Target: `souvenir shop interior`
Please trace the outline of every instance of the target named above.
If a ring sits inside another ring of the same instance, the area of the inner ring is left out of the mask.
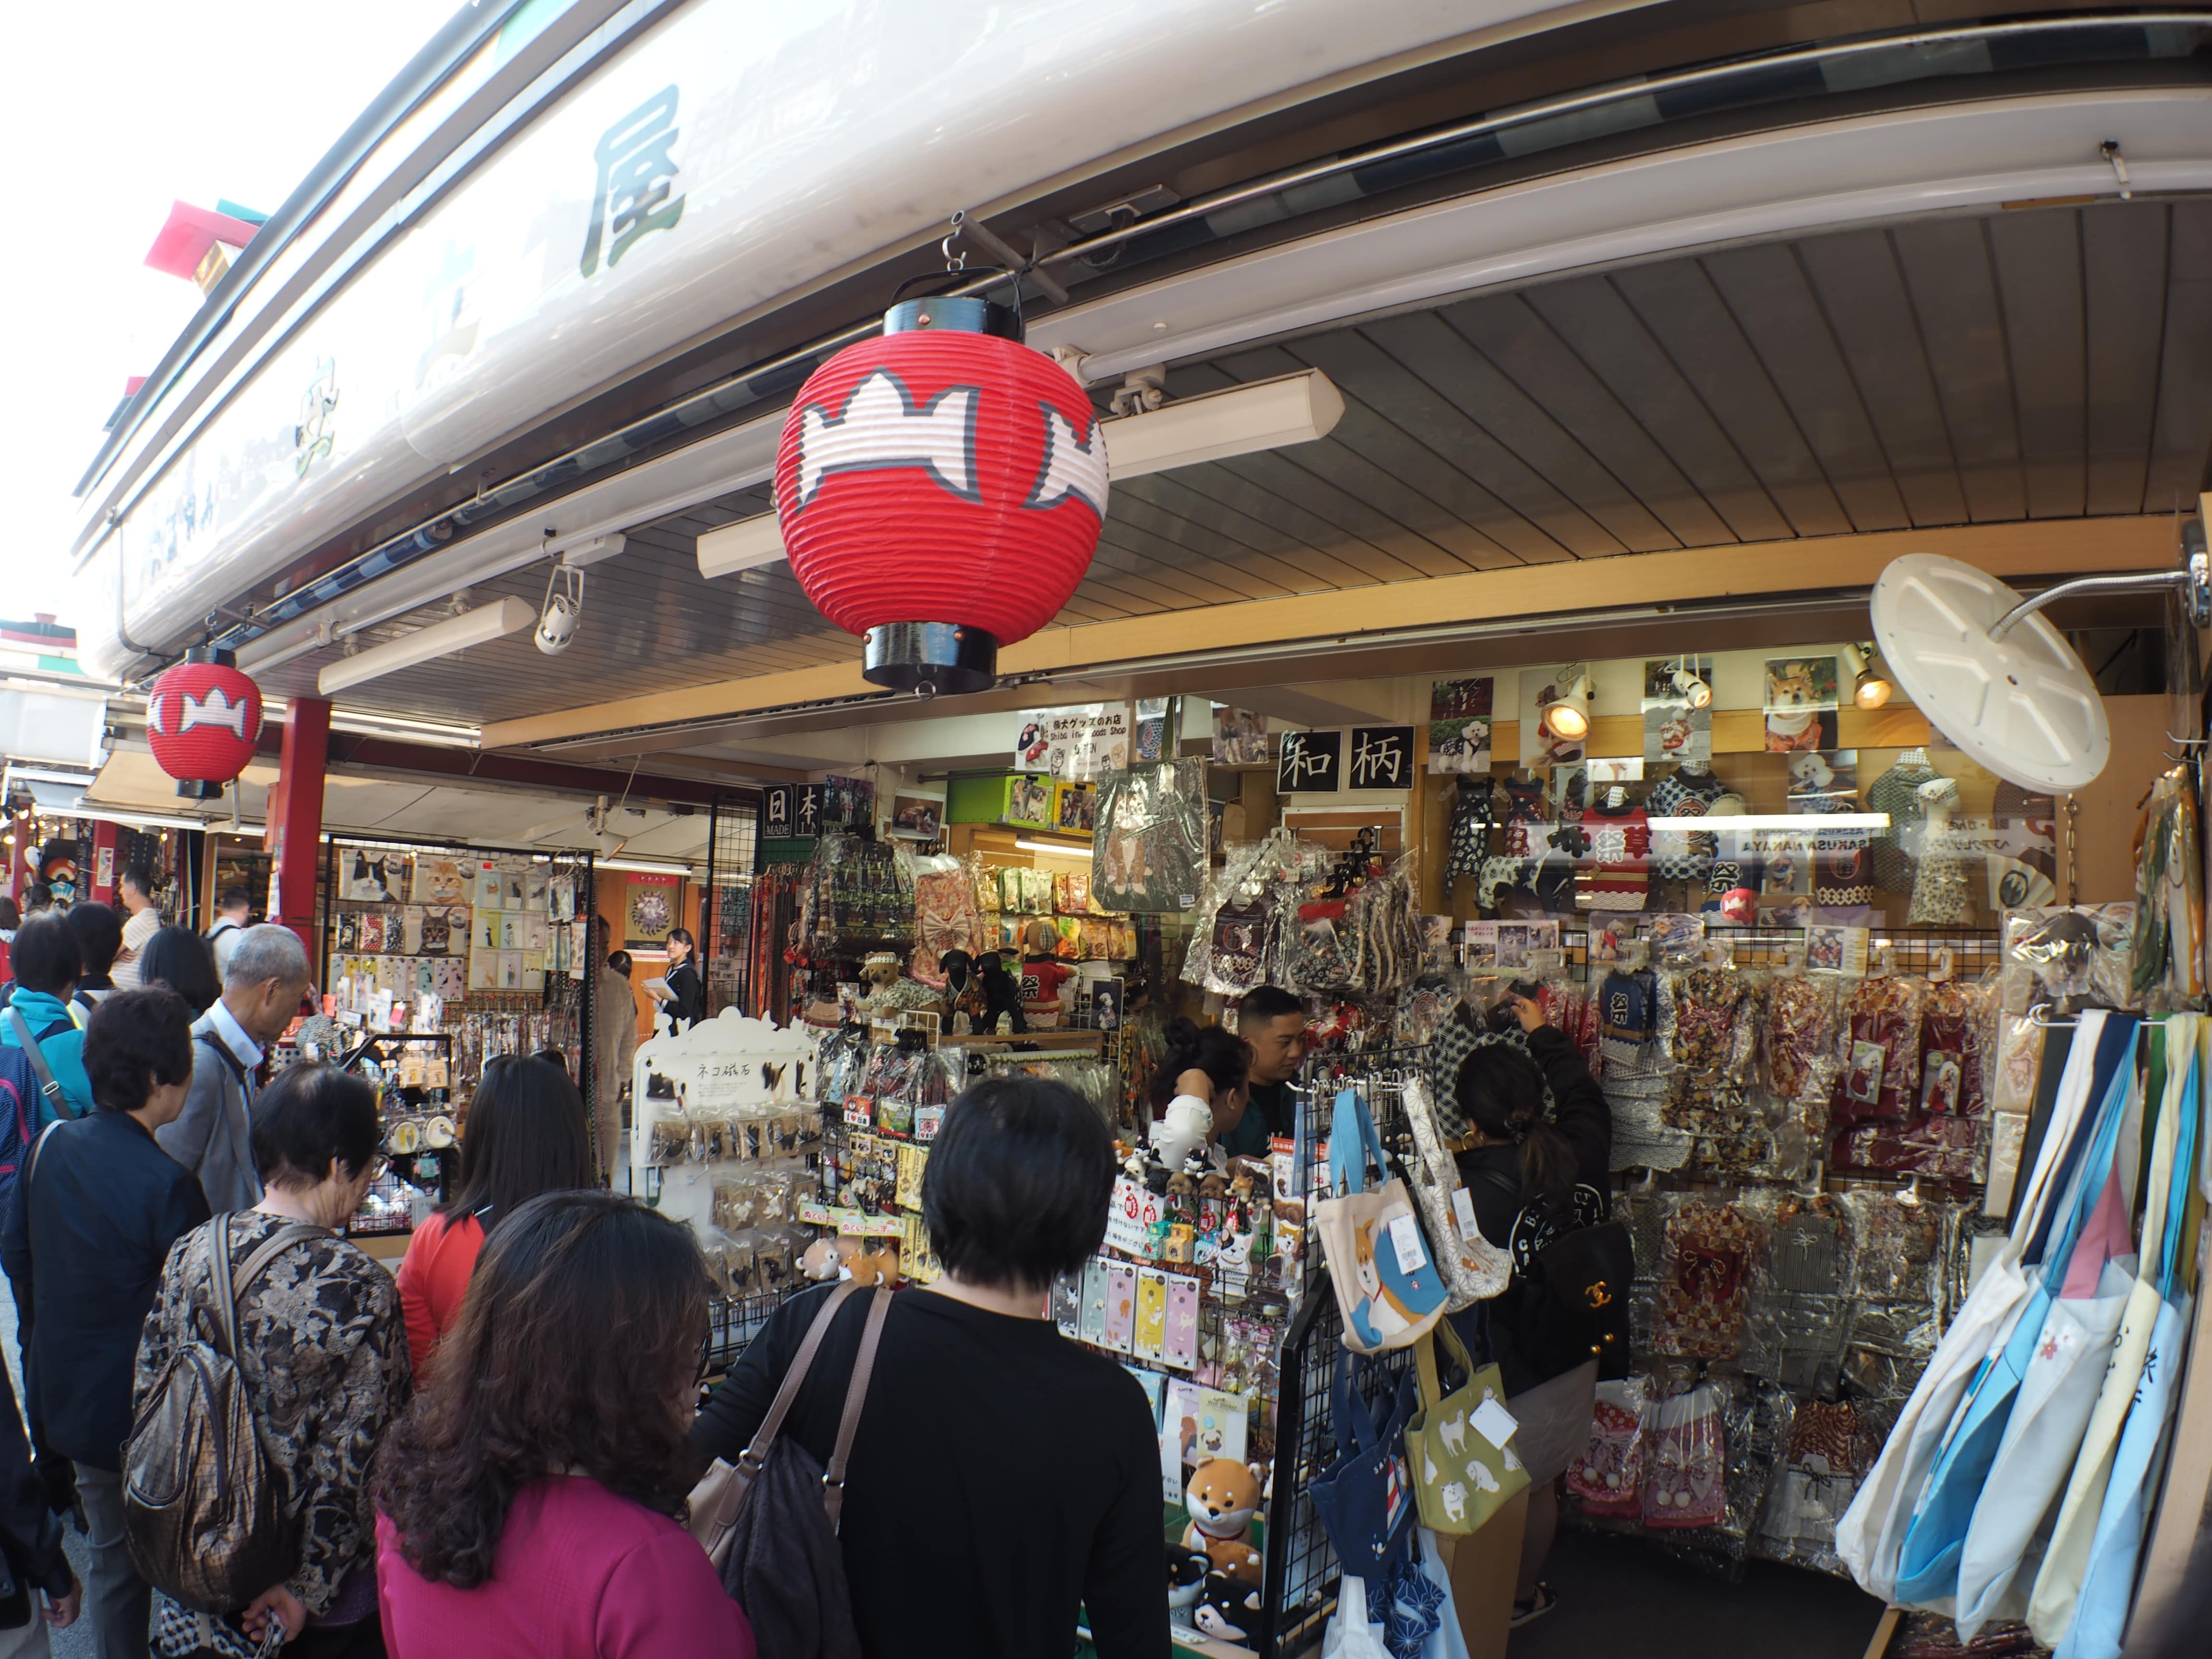
[[[1152,1400],[1160,1434],[1165,1577],[1178,1643],[1194,1654],[1586,1653],[1679,1615],[1701,1650],[1905,1656],[2118,1651],[2087,1638],[2124,1619],[2136,1584],[2167,1588],[2195,1525],[2165,1477],[2201,1501],[2208,1471],[2172,1455],[2175,1415],[2212,1412],[2212,1379],[2186,1386],[2202,1198],[2198,1048],[2204,1034],[2199,784],[2193,759],[2139,736],[2170,718],[2157,675],[2107,682],[2112,757],[2095,782],[2063,793],[2005,778],[1911,706],[1870,641],[1557,663],[1302,688],[1304,720],[1194,695],[1009,713],[1011,752],[781,787],[717,813],[702,919],[714,1020],[641,1048],[635,1066],[631,1180],[696,1225],[726,1293],[720,1351],[733,1354],[789,1288],[838,1273],[926,1285],[937,1271],[919,1209],[931,1138],[966,1082],[1015,1069],[1068,1082],[1111,1120],[1127,1159],[1100,1255],[1054,1292],[1061,1331],[1127,1365]],[[1627,1274],[1586,1441],[1565,1476],[1555,1614],[1508,1632],[1527,1486],[1497,1373],[1437,1321],[1497,1294],[1504,1241],[1482,1238],[1451,1154],[1468,1127],[1451,1096],[1469,1033],[1504,1029],[1508,992],[1533,997],[1599,1080],[1613,1123],[1607,1212]],[[1231,1158],[1156,1121],[1154,1074],[1172,1017],[1224,1021],[1261,984],[1300,998],[1310,1031],[1291,1127],[1264,1154]],[[2095,1328],[2089,1367],[2054,1380],[2029,1337],[2021,1407],[1966,1450],[1945,1439],[1962,1388],[1996,1339],[2078,1316]],[[1992,1310],[1998,1288],[2050,1287],[2049,1309]],[[1917,1518],[1938,1450],[1947,1516]],[[1376,1646],[1344,1625],[1359,1584]],[[1964,1550],[1977,1599],[1940,1586]],[[1334,697],[1343,726],[1313,724],[1314,692]]]

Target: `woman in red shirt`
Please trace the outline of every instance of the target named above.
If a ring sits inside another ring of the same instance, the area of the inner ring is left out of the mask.
[[[503,1217],[542,1192],[593,1186],[581,1098],[564,1069],[541,1058],[505,1055],[489,1060],[468,1111],[462,1139],[460,1177],[450,1197],[414,1234],[397,1277],[413,1371],[420,1377],[441,1339],[455,1322],[485,1238]]]
[[[755,1636],[699,1544],[674,1520],[696,1467],[686,1444],[708,1317],[709,1284],[697,1249],[684,1227],[627,1199],[595,1191],[547,1193],[501,1218],[436,1368],[380,1451],[376,1486],[379,1587],[386,1648],[397,1659],[755,1659]]]

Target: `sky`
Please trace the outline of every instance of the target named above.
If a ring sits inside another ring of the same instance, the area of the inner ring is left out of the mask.
[[[221,198],[272,214],[352,121],[466,0],[112,0],[101,7],[15,7],[0,61],[0,122],[21,180],[17,248],[0,270],[0,495],[9,518],[0,547],[0,617],[52,611],[70,623],[81,606],[67,556],[78,507],[71,494],[94,455],[129,377],[149,373],[199,307],[198,285],[147,269],[142,263],[175,200],[211,208]]]

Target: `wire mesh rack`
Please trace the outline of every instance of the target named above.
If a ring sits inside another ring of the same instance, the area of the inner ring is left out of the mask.
[[[718,796],[713,805],[709,830],[708,879],[701,931],[709,1015],[729,1006],[747,1007],[751,985],[751,963],[746,948],[759,844],[759,804],[750,793],[742,796]]]

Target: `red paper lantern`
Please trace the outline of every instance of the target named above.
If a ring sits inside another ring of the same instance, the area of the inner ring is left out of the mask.
[[[179,781],[179,795],[199,799],[216,799],[253,758],[261,726],[263,705],[258,684],[236,667],[232,652],[201,647],[157,678],[149,694],[147,720],[149,744],[161,769]]]
[[[866,639],[863,672],[872,683],[923,692],[979,690],[995,682],[997,647],[1030,635],[1056,616],[1085,574],[1100,534],[1108,493],[1107,455],[1093,409],[1079,383],[1054,361],[1020,343],[1012,313],[971,297],[904,301],[886,314],[884,335],[843,349],[806,381],[784,425],[775,481],[779,521],[794,576],[824,617]]]

